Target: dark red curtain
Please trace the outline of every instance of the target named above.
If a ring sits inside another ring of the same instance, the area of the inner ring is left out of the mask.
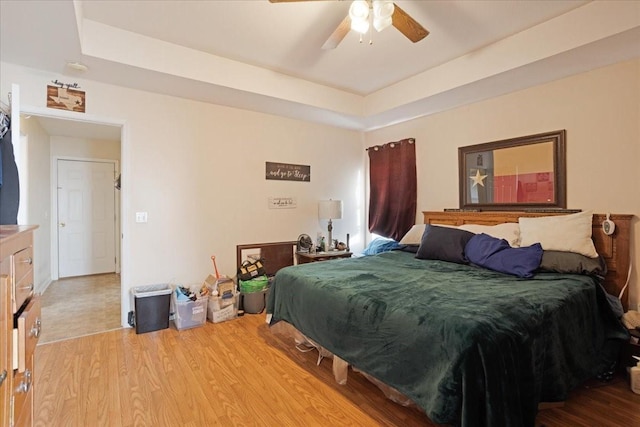
[[[416,172],[415,139],[412,138],[367,148],[370,160],[369,172],[370,176],[369,231],[399,241],[415,222],[417,202],[417,183]]]

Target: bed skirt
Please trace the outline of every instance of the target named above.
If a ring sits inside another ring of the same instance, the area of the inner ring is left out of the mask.
[[[270,330],[275,334],[294,341],[296,349],[303,352],[315,350],[318,352],[317,366],[325,358],[332,358],[332,368],[335,380],[339,385],[346,385],[347,381],[349,364],[337,356],[334,355],[328,350],[307,337],[286,321],[280,321],[275,324],[270,326]],[[387,385],[368,374],[352,366],[352,370],[359,373],[379,388],[387,398],[396,403],[406,407],[414,407],[422,411],[424,411],[409,398],[394,388]]]

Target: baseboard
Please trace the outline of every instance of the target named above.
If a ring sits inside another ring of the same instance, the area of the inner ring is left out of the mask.
[[[43,294],[46,290],[48,287],[48,286],[54,281],[49,278],[44,282],[38,285],[35,290],[36,293]]]

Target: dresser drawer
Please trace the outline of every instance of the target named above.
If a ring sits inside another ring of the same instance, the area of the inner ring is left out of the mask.
[[[31,421],[33,392],[33,384],[34,380],[33,375],[33,365],[32,360],[30,360],[28,369],[15,375],[13,381],[13,410],[14,426],[26,426],[31,425]]]
[[[33,248],[29,246],[17,252],[13,256],[13,262],[14,280],[16,283],[18,282],[29,273],[33,271]]]
[[[38,341],[41,329],[41,323],[40,296],[34,296],[29,303],[23,312],[18,318],[17,323],[17,345],[18,349],[17,354],[17,366],[18,372],[25,372],[29,365],[30,360],[32,359],[35,348]]]
[[[33,270],[29,270],[22,278],[19,282],[14,282],[14,286],[12,292],[12,304],[13,314],[17,313],[20,308],[23,304],[29,297],[33,295],[34,285]]]

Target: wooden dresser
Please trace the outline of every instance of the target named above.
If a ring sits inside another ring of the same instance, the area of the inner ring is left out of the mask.
[[[33,250],[33,232],[38,226],[17,226],[1,225],[0,230],[0,380],[0,426],[31,426],[33,422],[33,413],[34,353],[41,329],[39,297],[34,293]]]

